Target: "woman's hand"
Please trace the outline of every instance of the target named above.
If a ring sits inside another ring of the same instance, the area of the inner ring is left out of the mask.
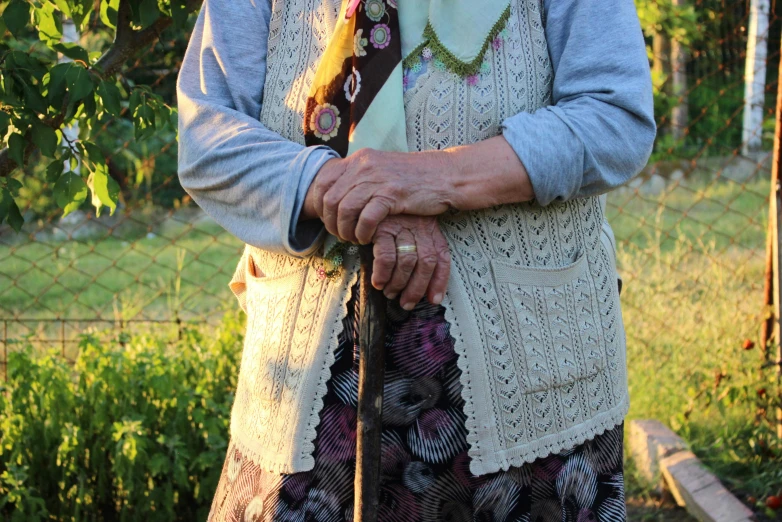
[[[451,260],[448,244],[440,228],[436,217],[425,217],[405,215],[397,215],[386,218],[379,226],[373,240],[374,261],[372,283],[375,288],[382,290],[390,300],[399,296],[401,306],[406,310],[412,310],[425,295],[432,304],[441,304],[447,287]],[[408,247],[400,252],[397,247]]]
[[[504,204],[528,201],[534,198],[534,191],[526,169],[503,136],[497,136],[477,143],[441,150],[409,153],[387,152],[365,149],[358,151],[345,159],[333,159],[324,164],[309,188],[300,220],[320,218],[329,232],[343,240],[365,244],[371,241],[379,225],[386,216],[402,214],[425,216],[435,216],[444,212],[450,207],[460,210],[474,210]]]
[[[379,225],[387,216],[401,214],[433,216],[443,213],[448,209],[453,191],[449,181],[450,168],[447,163],[449,155],[437,151],[422,153],[401,153],[361,149],[347,158],[328,161],[321,169],[309,189],[304,212],[305,217],[320,217],[329,232],[345,241],[367,244],[371,241]]]

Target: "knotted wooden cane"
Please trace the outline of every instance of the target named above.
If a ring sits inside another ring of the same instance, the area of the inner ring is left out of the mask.
[[[381,453],[380,448],[382,423],[381,418],[383,397],[385,342],[386,299],[382,292],[374,289],[371,283],[373,260],[372,245],[360,247],[361,268],[360,276],[359,371],[356,468],[354,488],[354,514],[356,522],[376,522],[378,517],[380,482]]]

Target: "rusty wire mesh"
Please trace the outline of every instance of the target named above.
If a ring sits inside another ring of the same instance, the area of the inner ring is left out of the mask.
[[[755,336],[762,308],[768,200],[780,25],[776,5],[772,5],[769,28],[763,120],[751,132],[762,137],[758,150],[742,151],[742,137],[749,2],[744,0],[693,0],[699,32],[683,45],[664,35],[646,34],[654,63],[659,136],[651,163],[638,177],[609,195],[609,220],[616,234],[619,267],[624,283],[622,297],[631,361],[646,370],[676,367],[686,376],[713,372],[715,350],[728,350],[742,338]],[[122,202],[114,216],[96,216],[88,205],[66,217],[46,198],[51,189],[43,182],[25,186],[26,223],[20,235],[0,227],[0,360],[22,340],[58,348],[69,358],[80,334],[87,331],[110,335],[139,328],[159,330],[175,338],[183,323],[215,321],[233,304],[227,284],[243,246],[196,207],[179,186],[176,174],[176,142],[172,132],[137,144],[128,123],[124,119],[101,126],[97,139],[111,166],[111,173],[123,188]],[[140,59],[127,70],[143,68],[141,80],[162,91],[173,104],[173,82],[178,70],[178,60],[156,67]],[[184,37],[177,42],[158,42],[152,51],[182,56]],[[643,381],[643,375],[631,376],[631,385]]]

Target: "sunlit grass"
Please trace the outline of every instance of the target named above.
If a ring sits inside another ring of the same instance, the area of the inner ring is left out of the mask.
[[[628,361],[631,402],[630,418],[656,418],[675,428],[692,444],[694,451],[732,487],[759,497],[776,492],[782,485],[782,449],[769,424],[758,420],[758,414],[774,393],[774,371],[760,371],[763,360],[760,349],[743,350],[744,339],[756,340],[765,312],[762,295],[765,265],[766,181],[760,180],[745,186],[731,182],[720,182],[643,200],[620,195],[611,198],[611,222],[618,239],[618,264],[624,283],[622,302],[628,345]],[[683,209],[688,209],[687,218],[681,219]],[[765,388],[766,397],[758,395]]]

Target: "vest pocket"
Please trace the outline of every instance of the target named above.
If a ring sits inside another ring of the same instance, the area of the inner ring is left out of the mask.
[[[245,289],[246,309],[248,317],[240,374],[249,378],[244,384],[253,388],[251,392],[252,397],[259,400],[278,401],[283,393],[289,361],[292,354],[290,353],[300,298],[309,268],[308,266],[299,267],[292,272],[272,277],[263,277],[251,255],[247,255],[245,263]]]
[[[504,314],[513,363],[524,393],[532,393],[562,386],[598,375],[605,367],[605,356],[601,347],[602,328],[596,294],[590,275],[587,257],[582,252],[573,263],[555,268],[519,266],[497,260],[492,260],[492,271]]]

